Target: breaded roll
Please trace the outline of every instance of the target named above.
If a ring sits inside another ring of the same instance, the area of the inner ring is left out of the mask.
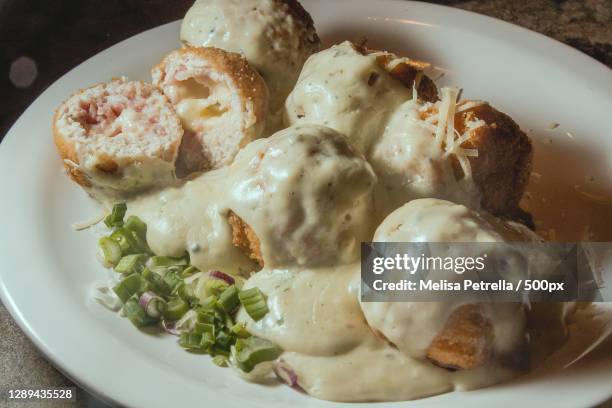
[[[478,150],[478,156],[469,158],[472,169],[472,176],[481,194],[481,206],[487,211],[495,215],[510,218],[520,218],[522,212],[518,205],[526,189],[532,168],[533,152],[531,140],[509,116],[497,110],[487,103],[477,104],[472,107],[468,108],[472,102],[467,101],[459,105],[459,109],[466,108],[455,115],[455,127],[460,134],[469,131],[469,138],[461,147]],[[455,163],[456,171],[460,167]]]
[[[214,169],[231,163],[239,149],[252,140],[260,136],[264,126],[268,100],[268,93],[264,81],[256,71],[251,68],[244,57],[215,48],[203,48],[187,47],[170,53],[152,71],[154,85],[160,87],[175,107],[185,131],[177,162],[177,176],[184,177],[194,172]]]
[[[376,178],[369,164],[350,144],[347,138],[332,129],[316,125],[300,125],[285,129],[269,137],[254,141],[241,150],[229,169],[231,180],[228,186],[230,200],[228,222],[233,231],[233,243],[262,266],[279,267],[290,265],[315,266],[354,261],[358,256],[360,242],[369,239],[372,231],[372,191]]]
[[[377,334],[411,357],[431,360],[434,364],[451,369],[472,369],[486,364],[494,358],[516,352],[524,345],[526,321],[524,306],[519,303],[465,303],[461,300],[446,301],[396,302],[361,302],[361,307],[368,323]],[[377,242],[422,242],[459,243],[474,242],[485,243],[523,241],[528,242],[540,242],[541,238],[522,225],[497,219],[486,213],[479,213],[448,201],[435,199],[419,199],[411,201],[390,214],[376,230],[373,240]],[[465,277],[448,271],[428,270],[428,277],[435,280],[441,277],[452,282],[461,282]],[[526,271],[522,270],[508,272],[506,276],[522,276]],[[453,247],[449,245],[448,252],[436,253],[436,256],[452,256]],[[477,250],[469,256],[482,256]],[[467,251],[464,247],[460,252],[464,257]],[[510,259],[512,254],[499,254]]]
[[[117,201],[152,187],[161,187],[172,183],[175,178],[174,167],[183,134],[179,119],[166,97],[152,85],[142,82],[129,82],[123,77],[107,83],[97,85],[77,92],[60,105],[54,116],[52,125],[55,144],[70,177],[96,199],[108,202]]]
[[[400,58],[391,53],[379,51],[371,51],[350,42],[346,41],[311,56],[305,63],[297,83],[285,103],[285,120],[287,124],[312,123],[328,126],[346,135],[360,152],[367,156],[369,150],[380,138],[391,116],[404,103],[412,99],[414,89],[420,101],[437,101],[437,90],[434,83],[421,71],[427,64],[405,58]]]
[[[266,137],[281,128],[282,110],[285,99],[295,84],[303,64],[309,56],[319,50],[320,42],[315,30],[312,18],[297,0],[197,0],[186,14],[181,27],[181,39],[185,45],[215,47],[244,55],[249,62],[264,78],[270,91],[270,117],[267,122]]]

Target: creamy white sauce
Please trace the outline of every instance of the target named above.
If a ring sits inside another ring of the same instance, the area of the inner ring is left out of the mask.
[[[429,105],[410,99],[399,106],[391,116],[381,135],[367,154],[368,160],[372,165],[380,181],[378,194],[385,197],[384,203],[387,207],[381,210],[386,214],[410,200],[418,198],[440,198],[466,205],[472,208],[478,208],[480,197],[471,178],[456,179],[450,158],[435,140],[436,126],[420,119],[421,110]]]
[[[372,205],[376,176],[364,158],[350,147],[345,137],[329,128],[312,125],[291,127],[270,137],[252,142],[239,153],[232,165],[206,173],[178,188],[171,188],[129,202],[129,211],[142,217],[148,225],[147,240],[157,254],[177,256],[189,250],[193,264],[202,270],[219,269],[235,273],[254,269],[253,263],[232,244],[227,215],[230,208],[251,226],[259,238],[265,267],[247,280],[245,287],[258,286],[268,297],[269,313],[260,322],[253,322],[242,310],[238,317],[252,333],[278,344],[285,351],[279,359],[297,373],[299,385],[314,397],[340,401],[407,400],[456,389],[472,389],[503,381],[518,373],[492,359],[476,369],[453,372],[438,367],[426,359],[425,350],[457,305],[450,303],[360,303],[359,243],[374,238],[379,241],[496,241],[533,238],[526,230],[472,212],[465,207],[434,199],[415,200],[394,212],[380,225],[374,236],[372,230],[378,221]],[[525,339],[525,316],[520,305],[484,305],[485,316],[493,325],[494,355],[513,354]],[[373,331],[383,334],[394,346]]]
[[[339,401],[389,401],[413,399],[456,389],[472,389],[503,381],[517,375],[516,371],[500,365],[494,360],[477,369],[454,372],[437,367],[422,356],[411,356],[377,336],[368,325],[361,310],[359,300],[360,269],[359,262],[339,267],[272,269],[265,269],[255,274],[246,282],[245,287],[259,287],[268,297],[269,313],[259,322],[252,321],[243,310],[239,313],[238,320],[247,323],[247,327],[253,334],[273,341],[285,350],[280,359],[283,365],[290,367],[297,375],[299,385],[312,396],[323,399]],[[414,317],[419,319],[421,323],[418,328],[412,327],[411,339],[426,346],[419,336],[427,337],[439,330],[445,321],[445,316],[428,314],[428,309],[436,308],[443,310],[444,306],[428,307],[422,304],[413,306]],[[396,320],[398,326],[405,322]]]
[[[442,101],[435,104],[418,102],[413,96],[412,91],[390,75],[379,63],[375,54],[363,55],[349,42],[343,42],[310,57],[304,66],[297,83],[287,100],[285,106],[286,121],[290,124],[303,123],[316,123],[331,127],[348,136],[355,147],[363,153],[374,169],[380,181],[376,195],[378,211],[384,216],[411,199],[430,197],[446,199],[475,208],[479,206],[480,197],[471,177],[459,178],[453,172],[453,157],[444,150],[441,141],[436,139],[437,126],[432,122],[421,119],[422,112],[435,106],[436,110],[443,110],[445,106]]]
[[[518,224],[495,221],[492,217],[480,215],[464,206],[437,199],[421,199],[411,201],[389,215],[376,230],[373,240],[377,242],[472,242],[539,241],[537,235]],[[402,351],[411,356],[421,358],[425,356],[427,347],[443,327],[449,316],[461,303],[448,301],[444,302],[372,302],[360,304],[371,327],[379,331]],[[483,313],[493,326],[493,344],[491,349],[494,354],[501,354],[512,352],[525,341],[525,313],[522,305],[513,303],[480,303]],[[464,276],[444,273],[443,278],[462,280]],[[461,249],[461,256],[467,256],[465,249]],[[469,256],[482,256],[482,253],[474,253]],[[512,261],[508,255],[508,262]]]
[[[371,192],[377,179],[368,163],[348,145],[346,138],[331,129],[313,125],[288,128],[269,138],[254,141],[241,150],[232,165],[203,174],[179,188],[169,188],[132,201],[128,205],[130,213],[137,214],[148,224],[147,238],[154,252],[162,255],[179,256],[188,250],[193,264],[202,270],[219,269],[235,272],[243,269],[252,270],[254,266],[231,244],[231,229],[227,222],[228,211],[232,210],[254,229],[261,242],[261,250],[267,266],[300,265],[313,265],[356,261],[359,253],[359,243],[370,238],[374,226],[367,216],[372,207]]]
[[[383,302],[359,303],[360,267],[358,263],[338,267],[273,269],[265,268],[246,281],[245,287],[258,287],[267,294],[270,311],[264,319],[254,323],[243,310],[238,317],[254,334],[279,344],[285,351],[281,357],[282,362],[296,372],[300,386],[317,398],[344,401],[395,400],[412,399],[455,389],[471,389],[506,380],[518,373],[510,368],[501,366],[494,357],[477,369],[453,372],[437,367],[426,359],[426,348],[443,327],[448,317],[458,305],[448,302]],[[495,228],[463,206],[433,199],[414,201],[391,214],[379,227],[374,237],[375,241],[503,241],[504,228]],[[525,316],[521,304],[484,304],[483,308],[486,318],[492,322],[494,342],[493,350],[495,354],[513,353],[525,341]],[[373,329],[382,333],[395,347],[375,334]]]
[[[365,155],[380,135],[393,112],[404,102],[412,98],[412,91],[393,78],[379,65],[374,55],[364,55],[357,51],[350,42],[343,42],[310,57],[304,65],[296,85],[287,99],[285,106],[286,121],[290,124],[303,123],[316,123],[331,127],[348,136],[355,147]]]

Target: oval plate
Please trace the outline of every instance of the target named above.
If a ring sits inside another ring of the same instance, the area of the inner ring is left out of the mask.
[[[10,130],[0,148],[0,183],[2,190],[0,245],[0,293],[3,303],[36,346],[69,377],[108,402],[143,407],[194,406],[199,405],[231,407],[258,406],[267,407],[297,405],[317,407],[347,406],[316,400],[281,386],[262,386],[244,382],[230,370],[218,369],[207,357],[185,353],[171,337],[137,332],[127,319],[123,319],[87,299],[88,288],[107,274],[95,261],[95,237],[88,233],[74,233],[71,223],[90,218],[99,210],[62,172],[49,129],[53,110],[73,91],[123,74],[132,79],[149,79],[149,70],[167,52],[178,47],[179,21],[139,34],[106,50],[78,66],[52,85],[32,104]],[[586,174],[610,183],[612,148],[610,117],[612,110],[612,73],[607,67],[564,45],[540,35],[494,19],[446,7],[409,2],[354,0],[348,1],[304,0],[325,43],[367,37],[371,48],[387,49],[428,61],[445,74],[439,83],[460,85],[466,89],[464,96],[484,99],[511,115],[534,138],[536,147],[536,169],[542,176],[542,182],[559,182],[567,189],[583,182]],[[432,407],[445,406],[504,407],[548,405],[553,401],[556,407],[591,406],[611,396],[612,356],[549,375],[533,376],[483,390],[451,393],[411,402],[375,404],[382,407]],[[598,191],[610,197],[611,185],[598,184]],[[553,131],[546,130],[551,121],[563,124]]]

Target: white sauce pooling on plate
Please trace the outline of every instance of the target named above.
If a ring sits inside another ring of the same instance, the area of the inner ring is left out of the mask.
[[[360,279],[358,262],[342,266],[311,269],[265,269],[252,276],[245,284],[245,288],[258,287],[270,297],[268,303],[270,311],[262,320],[255,322],[248,318],[245,311],[241,310],[238,320],[248,322],[248,328],[253,334],[265,337],[277,344],[285,350],[290,350],[310,355],[331,356],[348,352],[362,342],[364,338],[371,334],[357,301]]]
[[[259,287],[268,297],[269,313],[259,322],[252,321],[243,310],[239,313],[238,320],[246,323],[249,331],[276,343],[284,349],[281,361],[297,373],[299,385],[309,394],[320,399],[339,401],[407,400],[457,389],[469,389],[481,387],[511,378],[517,373],[499,365],[494,361],[474,370],[452,372],[436,366],[422,358],[414,358],[395,348],[375,334],[367,324],[360,308],[359,300],[360,268],[358,262],[350,265],[312,269],[295,268],[271,270],[265,269],[255,274],[246,282],[245,287]],[[438,321],[424,319],[415,336],[438,330]],[[425,313],[425,309],[417,307],[413,309],[416,314]]]
[[[154,254],[168,256],[181,256],[188,250],[193,265],[204,271],[215,269],[223,270],[233,274],[252,270],[254,265],[240,250],[231,244],[231,229],[227,222],[227,203],[218,199],[226,194],[225,188],[229,174],[229,166],[220,169],[208,172],[178,188],[169,188],[131,201],[128,205],[128,213],[137,215],[147,223],[147,240]]]
[[[297,373],[300,386],[316,398],[343,401],[391,400],[412,399],[450,390],[476,388],[502,381],[514,375],[512,370],[502,367],[493,359],[477,369],[453,372],[437,367],[424,358],[424,348],[440,330],[453,307],[446,304],[414,304],[406,310],[401,304],[359,304],[360,273],[358,259],[359,242],[370,240],[375,217],[372,213],[372,195],[376,177],[366,160],[353,150],[345,137],[329,128],[313,125],[301,125],[286,129],[268,138],[254,141],[242,150],[230,166],[206,173],[178,188],[171,188],[131,201],[128,206],[131,213],[141,216],[148,226],[147,240],[157,254],[177,256],[188,250],[194,265],[203,270],[222,269],[231,272],[254,269],[251,261],[232,246],[227,214],[230,208],[254,229],[260,241],[265,267],[246,282],[245,287],[256,286],[267,294],[270,311],[261,322],[253,322],[242,310],[238,319],[246,322],[251,333],[277,343],[285,350],[280,359]],[[473,215],[464,207],[438,200],[416,200],[390,215],[378,229],[377,240],[446,239],[503,240],[503,233]],[[495,329],[496,351],[513,351],[525,333],[521,312],[508,317],[510,308],[486,308]],[[377,336],[366,321],[366,317],[372,326],[397,344],[397,349]],[[423,236],[409,232],[422,231]]]

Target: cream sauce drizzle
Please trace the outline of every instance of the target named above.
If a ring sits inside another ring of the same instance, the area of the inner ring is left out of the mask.
[[[376,195],[379,212],[383,216],[412,199],[430,197],[446,199],[475,208],[479,206],[480,197],[471,177],[458,179],[453,170],[452,159],[443,149],[441,141],[436,138],[436,132],[444,131],[432,123],[420,119],[422,112],[435,106],[439,110],[444,110],[444,100],[435,104],[418,102],[414,97],[412,89],[407,88],[394,78],[378,63],[374,54],[362,55],[351,42],[343,42],[310,57],[305,64],[295,87],[287,99],[285,106],[286,121],[290,124],[315,123],[331,127],[350,137],[352,143],[367,159],[374,169],[380,181]]]
[[[374,228],[367,216],[372,207],[371,192],[377,179],[368,163],[349,146],[345,137],[328,128],[312,125],[288,128],[269,138],[254,141],[241,150],[232,165],[205,173],[177,188],[168,188],[134,200],[129,203],[129,211],[141,217],[148,225],[147,239],[155,253],[160,255],[179,256],[186,251],[190,253],[193,264],[202,270],[223,269],[234,273],[244,270],[253,270],[253,264],[231,244],[231,230],[227,222],[228,210],[232,210],[254,229],[260,239],[262,252],[268,266],[329,264],[336,262],[349,262],[357,260],[360,242],[369,239]]]

